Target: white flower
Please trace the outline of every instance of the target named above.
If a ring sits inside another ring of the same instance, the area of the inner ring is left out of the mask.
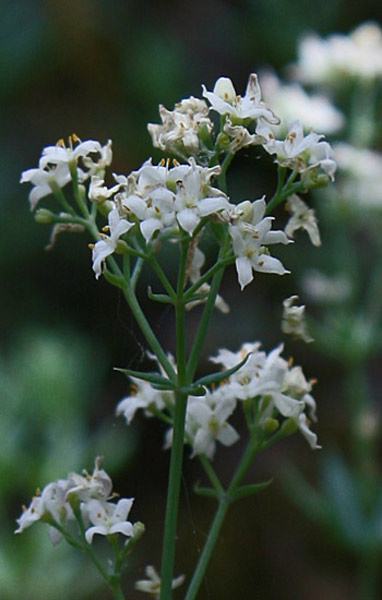
[[[336,108],[331,104],[329,99],[322,95],[308,95],[299,83],[296,82],[287,84],[282,83],[274,74],[269,71],[261,74],[261,85],[266,102],[277,112],[283,120],[290,121],[294,121],[298,118],[305,130],[311,130],[320,131],[325,134],[334,133],[343,127],[345,120],[344,115]]]
[[[351,283],[344,275],[336,275],[330,276],[315,270],[309,270],[303,278],[303,285],[304,293],[309,296],[312,301],[330,304],[331,303],[340,303],[347,299],[351,293]]]
[[[297,338],[301,339],[307,343],[314,342],[313,338],[309,335],[305,319],[305,305],[297,306],[293,305],[298,301],[298,295],[293,295],[283,301],[283,312],[281,328],[283,332],[288,335],[292,335]]]
[[[233,125],[230,119],[228,117],[224,124],[223,129],[224,133],[228,136],[229,142],[226,148],[227,152],[233,153],[237,152],[244,147],[251,145],[260,145],[264,143],[265,139],[261,135],[255,134],[250,134],[247,128],[240,125]]]
[[[53,519],[62,525],[65,521],[74,519],[72,510],[66,499],[66,495],[70,485],[67,480],[60,479],[55,482],[49,483],[40,493],[40,491],[33,497],[28,509],[24,507],[22,515],[17,521],[19,526],[15,533],[22,533],[28,527],[39,520],[49,520]],[[49,536],[50,540],[55,547],[62,539],[62,534],[52,526],[49,529]]]
[[[176,217],[178,222],[182,229],[191,235],[200,221],[202,217],[217,213],[222,210],[228,208],[229,204],[228,200],[224,193],[217,189],[210,186],[209,183],[211,177],[216,175],[220,172],[220,168],[203,168],[198,166],[193,158],[190,158],[190,170],[185,175],[183,180],[178,182],[175,200]]]
[[[280,165],[302,173],[320,167],[333,181],[336,168],[336,164],[334,160],[334,154],[330,144],[322,140],[323,136],[312,132],[305,136],[303,130],[301,123],[298,121],[293,122],[288,128],[288,132],[284,140],[277,140],[276,137],[275,129],[263,120],[259,120],[256,131],[268,141],[262,145],[269,154],[276,155],[276,162]]]
[[[220,167],[205,168],[196,164],[195,159],[191,157],[188,165],[176,163],[171,169],[169,164],[152,165],[150,160],[145,162],[139,170],[132,174],[136,180],[136,187],[134,193],[126,196],[121,194],[120,201],[123,207],[137,216],[140,221],[140,230],[148,242],[155,232],[170,229],[178,225],[191,236],[202,217],[216,214],[229,206],[228,200],[224,193],[210,185],[210,181],[213,176],[217,176],[220,172]]]
[[[195,98],[192,96],[176,104],[173,111],[169,111],[162,105],[159,106],[159,111],[162,122],[162,125],[148,123],[148,131],[152,137],[153,145],[165,151],[178,150],[191,154],[196,154],[199,149],[199,140],[198,135],[199,131],[202,126],[206,127],[207,131],[211,131],[213,126],[211,121],[208,116],[209,109],[205,101]]]
[[[68,478],[70,487],[66,495],[67,497],[71,497],[75,496],[82,501],[86,501],[91,498],[99,499],[100,500],[109,498],[112,490],[112,482],[110,477],[104,470],[100,468],[102,463],[102,457],[98,456],[95,460],[95,465],[92,475],[89,475],[86,470],[82,476],[76,473],[69,473]]]
[[[303,38],[298,49],[298,63],[296,67],[296,72],[303,82],[310,83],[327,83],[338,85],[343,81],[344,77],[353,78],[369,81],[382,76],[382,31],[380,25],[371,22],[360,25],[349,35],[334,34],[325,39],[321,39],[316,35],[308,35]]]
[[[288,198],[287,207],[291,215],[285,228],[285,233],[290,237],[294,237],[294,232],[299,229],[304,229],[308,234],[311,241],[314,246],[320,246],[321,244],[320,234],[314,210],[308,207],[309,206],[296,195],[294,194]]]
[[[105,183],[103,178],[96,175],[93,175],[90,182],[88,194],[89,200],[100,204],[109,198],[119,190],[120,186],[119,183],[111,188],[107,188],[104,184]]]
[[[273,217],[264,217],[266,206],[264,197],[252,203],[249,221],[239,220],[237,224],[229,226],[229,232],[232,239],[233,250],[236,257],[235,261],[239,282],[242,289],[253,280],[253,271],[268,273],[275,273],[281,275],[288,273],[279,260],[269,255],[264,247],[270,244],[279,243],[286,244],[291,243],[283,231],[270,231]]]
[[[145,569],[145,574],[148,579],[136,581],[135,585],[135,589],[139,591],[148,593],[153,596],[158,600],[160,596],[161,584],[161,580],[158,574],[153,566],[147,566]],[[183,583],[185,579],[185,575],[181,575],[172,580],[172,589],[179,587]]]
[[[249,78],[246,90],[244,97],[237,95],[231,80],[225,77],[219,78],[215,84],[213,92],[207,92],[205,85],[202,86],[203,92],[203,96],[209,100],[212,109],[222,115],[228,115],[232,122],[236,124],[246,120],[254,120],[261,117],[270,122],[276,124],[280,121],[261,99],[261,92],[256,73],[252,73]]]
[[[83,142],[74,134],[69,137],[69,144],[67,147],[63,139],[59,140],[55,146],[49,146],[43,149],[39,165],[42,168],[53,165],[67,164],[77,167],[77,173],[79,181],[83,182],[92,175],[102,171],[111,164],[112,157],[111,144],[111,139],[103,148],[99,141],[91,140],[87,140]]]
[[[27,528],[40,519],[46,511],[44,503],[42,498],[38,495],[33,497],[31,502],[28,508],[24,507],[21,516],[17,519],[18,527],[15,531],[16,534],[21,533]]]
[[[65,186],[71,179],[69,168],[67,164],[63,163],[51,168],[47,167],[42,168],[42,167],[30,169],[23,172],[21,176],[20,183],[24,183],[29,182],[34,186],[29,195],[29,200],[32,210],[34,209],[40,199],[51,194],[56,190]]]
[[[193,449],[193,456],[200,454],[204,454],[211,460],[214,455],[217,441],[226,446],[231,446],[239,439],[239,435],[236,431],[227,421],[233,412],[236,406],[236,401],[231,397],[224,397],[224,390],[217,389],[212,392],[208,392],[203,398],[196,398],[190,399],[187,409],[186,422],[186,432],[190,436]]]
[[[103,235],[101,240],[98,241],[94,246],[92,253],[93,265],[93,269],[98,279],[102,272],[102,267],[103,263],[107,257],[115,252],[119,238],[131,228],[135,224],[124,219],[120,218],[118,208],[113,208],[108,214],[108,227],[110,232],[110,236]]]
[[[334,147],[340,175],[338,183],[340,194],[347,206],[350,200],[352,208],[357,210],[364,215],[364,208],[381,210],[382,206],[382,153],[363,148],[359,148],[343,143],[337,143]]]
[[[116,414],[124,416],[128,424],[130,424],[135,415],[136,411],[141,408],[146,410],[145,411],[146,416],[152,416],[152,409],[160,411],[164,409],[167,403],[173,403],[173,395],[169,392],[164,392],[154,389],[150,383],[133,377],[131,377],[133,384],[133,393],[121,400],[116,407]]]
[[[176,222],[175,215],[174,194],[165,187],[157,187],[152,190],[149,196],[146,200],[139,196],[134,194],[124,197],[121,194],[121,203],[123,207],[134,214],[140,221],[140,229],[142,234],[148,243],[156,231],[160,231],[174,226]]]
[[[133,499],[120,499],[117,504],[106,502],[102,502],[96,499],[90,499],[85,504],[86,513],[93,526],[88,529],[85,533],[86,540],[90,545],[95,534],[104,535],[111,535],[116,533],[120,533],[128,537],[133,536],[133,526],[131,522],[127,521],[127,517],[133,504]]]

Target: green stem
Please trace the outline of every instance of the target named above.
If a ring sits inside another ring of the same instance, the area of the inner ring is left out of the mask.
[[[155,335],[142,310],[135,294],[134,290],[129,282],[124,282],[122,289],[124,296],[129,307],[145,338],[156,357],[171,381],[176,382],[176,373],[167,356]]]
[[[186,593],[185,600],[194,600],[202,582],[206,569],[213,551],[230,503],[229,497],[225,496],[219,501],[219,505],[212,523],[207,540],[205,544],[201,555],[200,556],[197,567],[193,575],[193,577]]]
[[[171,600],[173,573],[174,569],[176,532],[180,490],[183,455],[186,411],[188,397],[186,393],[178,391],[175,394],[175,407],[173,433],[166,511],[163,544],[161,574],[161,585],[160,600]],[[181,254],[178,275],[176,301],[175,305],[176,315],[176,346],[177,380],[178,389],[187,384],[185,325],[185,304],[183,294],[189,240],[181,240]]]
[[[158,340],[155,335],[142,310],[139,303],[134,290],[131,284],[130,274],[126,268],[123,275],[114,258],[111,256],[106,259],[109,266],[118,279],[118,285],[122,290],[127,303],[135,318],[144,336],[150,347],[171,381],[176,382],[176,374],[172,365]]]
[[[205,455],[198,455],[199,460],[203,467],[211,483],[215,489],[219,494],[224,494],[224,489],[211,464]]]
[[[218,537],[234,493],[237,489],[260,447],[257,442],[250,438],[241,459],[238,467],[226,492],[221,494],[219,498],[219,505],[211,526],[205,545],[201,554],[195,571],[184,600],[194,600],[201,584]]]
[[[151,255],[148,259],[153,269],[157,275],[167,293],[170,297],[174,299],[176,295],[172,286],[168,279],[159,263],[154,255]]]
[[[132,289],[135,291],[138,280],[143,268],[144,264],[144,258],[140,257],[138,257],[136,261],[130,282]]]
[[[87,218],[90,216],[88,208],[85,200],[80,191],[78,183],[77,164],[76,162],[69,162],[69,168],[71,175],[72,179],[73,191],[75,199],[80,210],[84,217]]]
[[[221,172],[217,179],[220,189],[225,193],[227,192],[226,177],[226,172],[231,162],[234,157],[234,153],[228,153],[225,157],[221,166]]]
[[[224,266],[215,273],[213,277],[209,294],[198,328],[190,355],[187,368],[188,380],[192,381],[196,371],[199,358],[204,341],[207,334],[208,327],[214,308],[216,299],[224,272]],[[219,253],[218,262],[223,259],[224,259],[229,245],[229,234],[227,230],[226,236]]]

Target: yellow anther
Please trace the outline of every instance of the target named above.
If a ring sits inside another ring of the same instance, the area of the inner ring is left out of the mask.
[[[103,232],[105,233],[109,232],[109,228],[110,229],[108,225],[105,225],[102,229]]]
[[[89,249],[92,250],[94,249],[95,245],[94,243],[89,243],[88,246]]]
[[[22,510],[24,513],[27,509],[26,505],[23,504],[22,506]]]
[[[57,141],[56,145],[59,146],[66,148],[65,147],[65,143],[63,138],[61,138]]]
[[[316,384],[317,384],[318,380],[315,378],[313,378],[309,380],[310,385],[312,385],[312,386]]]
[[[160,166],[165,166],[166,163],[165,158],[162,158],[160,162],[159,163]]]
[[[294,360],[293,357],[289,357],[288,362],[288,366],[290,367],[294,366],[293,365]]]
[[[173,166],[177,167],[178,166],[181,164],[174,158],[173,158],[172,162]]]
[[[73,133],[71,137],[74,143],[76,143],[80,142],[80,140],[78,136],[74,133]]]

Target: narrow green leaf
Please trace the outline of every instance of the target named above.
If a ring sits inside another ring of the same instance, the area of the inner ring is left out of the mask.
[[[204,487],[200,487],[202,486],[195,485],[194,488],[194,492],[199,495],[209,497],[217,498],[219,494],[218,493],[214,488]]]
[[[175,387],[173,383],[168,379],[155,373],[135,371],[135,370],[119,368],[115,367],[114,370],[121,372],[128,376],[143,380],[160,386],[164,386],[163,390],[164,389],[174,389]]]
[[[157,302],[173,304],[174,303],[171,297],[166,294],[157,294],[152,292],[151,287],[148,287],[148,291],[147,292],[150,299]]]
[[[237,499],[246,497],[256,493],[266,488],[271,484],[273,480],[271,479],[267,481],[259,483],[245,485],[238,487],[232,495],[232,500],[237,500]]]
[[[194,385],[197,386],[209,385],[213,383],[217,383],[229,377],[240,369],[244,365],[251,353],[248,353],[246,357],[239,363],[233,367],[229,369],[222,371],[217,372],[210,375],[205,376],[197,380]]]
[[[117,287],[122,288],[124,284],[124,282],[122,278],[118,276],[113,274],[109,271],[107,269],[103,269],[103,274],[106,280],[111,284]]]
[[[190,396],[205,396],[206,394],[206,389],[202,386],[196,386],[198,387],[192,386],[189,386],[180,388],[180,392],[186,393]]]

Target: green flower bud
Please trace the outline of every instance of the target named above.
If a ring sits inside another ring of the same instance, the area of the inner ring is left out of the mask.
[[[288,418],[288,419],[284,421],[281,427],[281,432],[286,436],[287,436],[291,435],[297,431],[298,427],[298,426],[295,419],[293,418]]]
[[[128,252],[128,246],[124,240],[120,239],[119,239],[116,246],[115,251],[118,254],[124,254]]]
[[[42,208],[41,208],[36,211],[36,212],[34,217],[36,222],[42,224],[50,224],[54,222],[54,214],[50,211],[46,209]]]
[[[270,418],[271,417],[267,418],[262,426],[263,430],[267,433],[272,433],[278,429],[279,425],[278,419]]]
[[[226,133],[221,132],[217,137],[216,143],[216,147],[221,151],[228,150],[228,149],[230,145],[231,141],[229,137]]]
[[[138,521],[139,522],[134,523],[133,526],[133,536],[135,539],[139,539],[145,532],[145,526],[143,523]]]

